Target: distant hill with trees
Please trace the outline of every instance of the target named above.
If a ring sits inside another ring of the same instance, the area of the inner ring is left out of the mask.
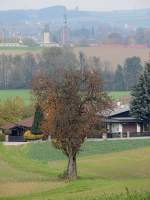
[[[95,24],[100,21],[104,23],[108,23],[120,25],[123,24],[127,24],[129,23],[135,26],[145,27],[150,26],[150,9],[135,10],[123,11],[100,12],[88,11],[72,10],[68,10],[63,6],[53,6],[55,7],[50,7],[37,10],[16,10],[0,11],[0,23],[2,24],[6,22],[7,20],[7,24],[23,22],[37,22],[42,21],[49,22],[53,21],[60,23],[62,23],[64,13],[66,10],[70,22],[74,22],[74,25],[81,24],[82,27],[83,23],[87,23],[91,24],[91,22],[95,22]]]

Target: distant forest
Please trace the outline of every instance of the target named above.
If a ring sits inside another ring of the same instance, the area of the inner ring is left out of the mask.
[[[28,53],[20,55],[12,55],[0,54],[0,89],[21,89],[30,88],[32,80],[35,75],[39,73],[54,73],[56,69],[70,68],[85,66],[83,67],[95,68],[99,69],[104,83],[104,89],[108,91],[127,91],[131,89],[137,83],[139,76],[143,69],[140,58],[136,57],[127,58],[125,61],[123,66],[118,65],[116,71],[111,70],[110,71],[111,67],[104,66],[101,62],[99,58],[93,57],[89,59],[82,53],[79,54],[78,58],[74,55],[70,49],[53,48],[49,49],[44,49],[41,54],[34,54]]]

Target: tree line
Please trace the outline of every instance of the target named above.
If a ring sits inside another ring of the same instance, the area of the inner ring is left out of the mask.
[[[118,65],[115,71],[112,70],[110,66],[106,63],[105,67],[101,64],[99,59],[97,58],[93,58],[93,62],[95,66],[96,66],[101,70],[102,78],[104,82],[104,86],[105,90],[110,91],[130,91],[137,83],[139,79],[140,75],[143,71],[143,67],[140,58],[135,56],[136,57],[127,58],[124,63],[123,65]]]
[[[114,90],[120,91],[124,91],[124,90],[128,91],[132,89],[137,83],[141,74],[143,71],[143,67],[141,63],[141,61],[139,57],[131,57],[133,58],[128,58],[125,60],[125,64],[123,66],[119,65],[118,66],[116,71],[114,75]]]
[[[32,54],[18,55],[14,55],[16,56],[11,55],[1,54],[0,57],[0,89],[14,89],[29,88],[30,86],[31,81],[33,77],[33,73],[36,67],[37,67],[37,63],[36,60]]]
[[[69,51],[71,50],[65,50],[57,48],[54,48],[50,49],[44,49],[41,54],[33,54],[29,53],[17,55],[13,55],[1,54],[0,57],[0,89],[18,89],[31,88],[31,83],[33,79],[33,78],[39,71],[41,72],[43,71],[49,73],[53,73],[54,69],[58,69],[57,68],[61,69],[63,66],[68,67],[77,65],[77,59],[76,59],[74,54]]]
[[[29,53],[18,55],[12,55],[0,54],[0,89],[17,89],[30,88],[33,77],[40,71],[41,72],[54,73],[57,69],[61,70],[63,67],[68,68],[74,68],[80,65],[97,68],[100,72],[102,78],[104,82],[104,86],[105,90],[110,91],[116,90],[117,91],[122,91],[129,90],[135,85],[136,85],[140,74],[143,68],[139,57],[132,57],[126,59],[124,65],[118,65],[116,71],[112,70],[110,64],[106,62],[107,63],[102,63],[99,58],[95,57],[90,58],[86,58],[84,54],[80,53],[78,57],[75,56],[71,50],[71,49],[52,48],[50,49],[44,49],[41,54],[33,54]]]

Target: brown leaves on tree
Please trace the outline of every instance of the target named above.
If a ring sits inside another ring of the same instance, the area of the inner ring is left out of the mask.
[[[33,92],[35,96],[37,101],[42,108],[44,113],[45,118],[43,122],[42,127],[45,131],[50,133],[55,147],[62,150],[69,159],[68,167],[65,175],[69,178],[77,178],[76,160],[76,156],[80,149],[82,144],[87,136],[91,131],[94,126],[99,119],[99,115],[96,114],[101,112],[101,117],[104,110],[108,108],[111,104],[110,100],[106,94],[103,90],[103,87],[99,72],[93,70],[89,70],[85,69],[81,71],[82,70],[70,70],[63,70],[58,72],[57,77],[53,77],[46,75],[41,75],[35,78],[33,82]]]

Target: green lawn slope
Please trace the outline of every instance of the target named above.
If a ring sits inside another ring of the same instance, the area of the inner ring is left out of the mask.
[[[72,182],[65,181],[59,178],[59,177],[65,168],[67,163],[65,156],[60,152],[54,149],[51,143],[42,143],[28,144],[21,146],[6,146],[0,145],[0,200],[110,200],[134,200],[132,199],[141,200],[149,200],[150,184],[150,172],[149,168],[150,164],[150,140],[132,140],[130,141],[115,141],[93,142],[86,142],[83,146],[79,157],[78,158],[78,169],[79,179]]]

